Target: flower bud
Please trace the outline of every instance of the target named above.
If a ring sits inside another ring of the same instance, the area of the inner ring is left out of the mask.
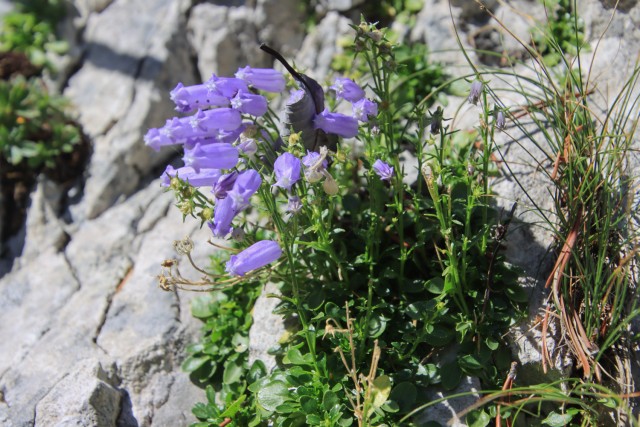
[[[212,208],[207,207],[207,208],[202,209],[199,214],[199,217],[204,221],[210,221],[213,217],[214,212]]]
[[[245,232],[242,228],[236,227],[234,227],[231,232],[231,238],[236,241],[239,242],[243,241],[245,237]]]
[[[323,183],[323,189],[325,193],[331,196],[338,194],[339,188],[337,183],[333,178],[328,172],[325,172],[325,179]]]

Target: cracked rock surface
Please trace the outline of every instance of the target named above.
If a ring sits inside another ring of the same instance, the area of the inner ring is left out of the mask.
[[[316,78],[324,79],[342,36],[350,34],[351,12],[361,1],[324,1],[323,18],[309,35],[304,34],[298,1],[272,0],[198,2],[191,0],[74,0],[62,31],[73,36],[71,53],[60,68],[68,70],[57,83],[75,106],[79,121],[92,142],[93,153],[84,177],[69,190],[41,178],[33,189],[26,226],[4,246],[0,259],[0,426],[185,426],[195,421],[190,411],[195,402],[205,400],[204,393],[179,370],[187,345],[197,340],[201,324],[190,315],[191,294],[160,291],[156,279],[162,260],[175,257],[171,242],[190,235],[196,244],[196,258],[206,263],[208,230],[200,230],[196,221],[183,222],[170,193],[164,193],[157,178],[177,150],[167,149],[157,153],[144,146],[142,138],[149,127],[158,127],[175,114],[167,93],[180,81],[187,85],[207,79],[211,73],[230,75],[241,65],[269,66],[273,63],[256,49],[264,40]],[[603,75],[607,65],[616,61],[615,75],[602,81],[602,89],[619,83],[619,73],[637,53],[640,7],[636,1],[624,1],[625,10],[613,22],[613,33],[603,41],[604,58],[595,64]],[[425,6],[409,36],[413,40],[428,41],[440,60],[455,66],[464,60],[456,54],[447,1],[425,0]],[[278,337],[270,316],[273,301],[261,299],[254,315],[261,320],[252,331],[251,357],[265,358],[265,352]],[[550,237],[533,229],[534,235],[513,233],[514,247],[528,241],[526,260],[515,251],[512,258],[530,266],[530,285],[540,287],[538,267]],[[589,30],[596,34],[608,21],[609,1],[587,0],[583,5]],[[484,22],[472,9],[454,6],[454,20],[469,33]],[[495,184],[506,209],[519,195],[513,183],[504,180]],[[519,171],[545,198],[544,183],[535,180],[535,174],[525,167]],[[536,348],[520,350],[521,361],[537,362]],[[514,4],[531,8],[531,0],[514,0]],[[476,379],[470,378],[465,390],[477,389]],[[11,4],[0,0],[0,14]],[[521,154],[515,147],[510,157],[517,160]],[[462,67],[451,67],[456,72],[463,73]],[[497,9],[502,15],[514,11]]]

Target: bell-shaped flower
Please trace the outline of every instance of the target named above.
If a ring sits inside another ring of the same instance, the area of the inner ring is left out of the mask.
[[[242,118],[240,112],[231,108],[218,108],[209,110],[200,110],[195,114],[191,116],[179,119],[182,125],[183,131],[190,135],[198,136],[216,130],[233,131],[238,129],[242,124]]]
[[[368,122],[370,117],[376,117],[378,113],[378,104],[366,98],[362,98],[362,99],[356,102],[352,105],[353,116],[360,121],[364,122]]]
[[[264,96],[243,91],[239,91],[231,100],[231,107],[238,110],[243,113],[255,116],[262,116],[267,112],[268,108],[267,100]]]
[[[314,121],[314,126],[316,129],[320,129],[328,133],[336,134],[345,138],[355,137],[358,133],[358,122],[356,118],[337,113],[331,113],[326,108],[323,112],[315,116]]]
[[[178,176],[177,177],[187,182],[194,187],[213,186],[219,179],[221,175],[221,171],[217,169],[202,168],[197,173],[192,167],[186,166],[176,169],[172,166],[168,164],[161,178],[161,186],[169,187],[171,178]]]
[[[302,208],[302,204],[301,199],[297,196],[292,196],[290,197],[289,197],[287,206],[286,211],[287,212],[293,215],[297,214]]]
[[[238,212],[246,208],[250,205],[250,199],[260,187],[262,180],[259,173],[255,170],[249,169],[238,174],[232,190],[227,193],[227,198],[230,198],[233,202],[234,209],[238,211]]]
[[[506,123],[506,121],[504,113],[501,109],[496,114],[495,124],[496,128],[497,129],[501,131],[505,129]]]
[[[152,128],[148,130],[144,137],[145,146],[146,145],[150,147],[156,151],[159,151],[161,147],[166,146],[178,144],[181,142],[175,138],[173,131],[173,126],[171,126],[171,120],[168,120],[165,126],[161,128]]]
[[[253,138],[249,138],[241,137],[239,143],[237,147],[242,153],[251,158],[257,153],[258,147],[257,141]]]
[[[339,190],[338,184],[335,180],[329,173],[325,171],[324,176],[325,174],[325,179],[323,183],[322,182],[323,189],[325,193],[331,196],[338,194]]]
[[[229,98],[218,91],[212,89],[203,84],[194,85],[185,87],[182,83],[179,83],[170,93],[170,99],[176,104],[176,110],[183,113],[192,111],[199,108],[212,107],[221,107],[229,105]]]
[[[248,87],[247,82],[239,78],[223,77],[219,77],[213,74],[211,78],[203,84],[209,91],[220,94],[229,99],[235,96],[238,91],[247,91]]]
[[[285,88],[286,84],[285,79],[281,72],[271,68],[254,68],[247,66],[243,68],[239,68],[234,77],[244,80],[255,88],[269,92],[282,92]]]
[[[385,180],[388,181],[392,179],[394,175],[394,168],[382,160],[378,159],[373,163],[372,167],[375,173],[379,176],[381,180]]]
[[[237,148],[229,144],[218,143],[208,144],[201,144],[197,143],[192,149],[185,148],[183,159],[186,166],[191,166],[196,172],[203,168],[230,169],[237,165],[239,156]]]
[[[277,158],[274,164],[274,169],[276,178],[276,182],[272,185],[288,190],[291,190],[292,185],[300,179],[301,163],[299,159],[290,153],[285,152]]]
[[[341,98],[353,103],[358,101],[364,98],[365,94],[364,90],[357,84],[352,80],[348,78],[336,78],[333,85],[329,87],[336,92],[336,97]]]
[[[471,104],[477,105],[483,90],[483,85],[481,81],[477,80],[475,80],[471,85],[468,100]]]
[[[234,172],[220,176],[219,178],[213,187],[212,192],[217,199],[223,199],[227,197],[227,193],[232,189],[236,181],[239,172],[233,171]]]
[[[307,155],[302,158],[302,163],[305,167],[304,174],[305,178],[308,182],[313,183],[320,181],[324,177],[323,173],[328,165],[328,161],[326,160],[326,156],[323,156],[319,153],[311,151],[307,151]]]
[[[213,221],[207,223],[214,236],[219,238],[223,238],[229,234],[231,230],[231,224],[238,212],[238,211],[234,209],[233,200],[229,197],[217,201],[214,211],[214,216]]]
[[[269,240],[264,240],[255,243],[246,249],[236,255],[232,255],[226,265],[226,270],[230,275],[237,276],[243,276],[249,272],[263,267],[277,260],[282,254],[282,250],[276,241]]]

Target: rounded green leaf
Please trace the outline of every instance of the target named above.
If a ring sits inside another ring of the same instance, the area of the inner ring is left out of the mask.
[[[400,412],[407,412],[413,408],[416,401],[417,395],[417,390],[414,384],[410,382],[406,381],[405,382],[401,382],[394,387],[393,388],[389,396],[389,400],[396,403]]]
[[[290,398],[288,387],[284,382],[277,380],[266,384],[264,387],[259,390],[256,396],[257,402],[263,409],[272,414],[280,404],[281,405]]]
[[[455,361],[445,364],[440,368],[441,382],[443,387],[447,390],[451,390],[457,387],[461,380],[462,376],[462,372],[457,362]]]

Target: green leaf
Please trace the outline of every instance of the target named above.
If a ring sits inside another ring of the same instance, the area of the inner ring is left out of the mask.
[[[468,413],[466,417],[466,422],[469,427],[484,427],[488,425],[490,421],[489,415],[483,410],[475,410]]]
[[[485,343],[488,348],[493,351],[497,350],[499,346],[499,342],[494,339],[490,337],[488,337],[485,339]]]
[[[396,385],[392,390],[388,399],[396,403],[400,412],[407,412],[413,408],[416,401],[417,395],[417,390],[414,384],[408,381],[404,381]],[[393,410],[394,408],[390,408]]]
[[[242,405],[245,400],[247,396],[248,395],[242,394],[241,396],[229,405],[226,408],[219,416],[221,418],[233,418],[236,414],[242,407]]]
[[[329,390],[324,393],[322,401],[322,405],[323,407],[326,411],[330,411],[333,407],[339,404],[339,399],[336,393],[330,390]]]
[[[559,427],[567,425],[571,421],[575,414],[568,413],[562,414],[555,412],[551,412],[541,423],[547,425],[554,427]]]
[[[314,414],[318,412],[318,403],[316,398],[309,396],[304,396],[300,397],[300,405],[303,411],[307,414]]]
[[[226,384],[232,384],[238,382],[242,377],[245,371],[245,369],[242,363],[238,361],[231,361],[224,364],[223,383]]]
[[[184,361],[181,366],[182,370],[186,372],[192,372],[196,370],[206,363],[211,358],[204,356],[206,357],[202,357],[188,356]]]
[[[446,327],[438,325],[435,325],[431,331],[423,336],[424,341],[429,344],[435,347],[442,347],[452,341],[455,336],[454,332]]]
[[[430,300],[422,301],[418,301],[411,304],[407,306],[406,313],[409,317],[415,320],[421,320],[428,316],[428,314],[432,313],[436,310],[437,302],[434,298]]]
[[[208,405],[201,402],[196,403],[192,409],[192,412],[197,419],[204,420],[218,416],[218,410],[214,406]]]
[[[298,348],[291,348],[287,353],[283,359],[283,364],[302,365],[311,365],[313,362],[313,356],[308,353],[303,355]]]
[[[529,296],[525,290],[517,283],[513,283],[504,290],[508,298],[513,301],[523,303],[529,301]]]
[[[210,294],[206,294],[199,297],[193,299],[191,303],[191,312],[193,316],[197,318],[204,319],[212,316],[215,313],[212,309],[212,304],[214,301],[214,297]]]
[[[257,392],[256,398],[258,406],[259,405],[270,414],[274,412],[279,405],[281,405],[291,397],[287,386],[284,382],[277,380],[267,383],[267,384]]]
[[[453,360],[452,362],[445,364],[440,368],[441,382],[444,389],[448,390],[452,390],[456,388],[459,384],[462,378],[462,372],[457,362]]]
[[[477,373],[475,372],[480,371],[485,367],[475,356],[468,354],[458,358],[460,367],[465,371],[472,373]]]
[[[372,389],[371,393],[372,399],[371,404],[368,415],[370,416],[372,412],[376,409],[381,407],[387,400],[390,394],[391,390],[391,383],[390,378],[386,375],[382,375],[382,376],[375,378],[372,385]]]
[[[321,425],[322,421],[322,418],[316,414],[308,414],[306,417],[306,421],[307,425]]]
[[[435,277],[425,282],[425,289],[430,292],[439,295],[443,293],[444,289],[444,280],[440,277]]]
[[[373,316],[369,322],[369,328],[368,332],[370,338],[378,338],[385,331],[387,323],[387,319],[382,316]]]

